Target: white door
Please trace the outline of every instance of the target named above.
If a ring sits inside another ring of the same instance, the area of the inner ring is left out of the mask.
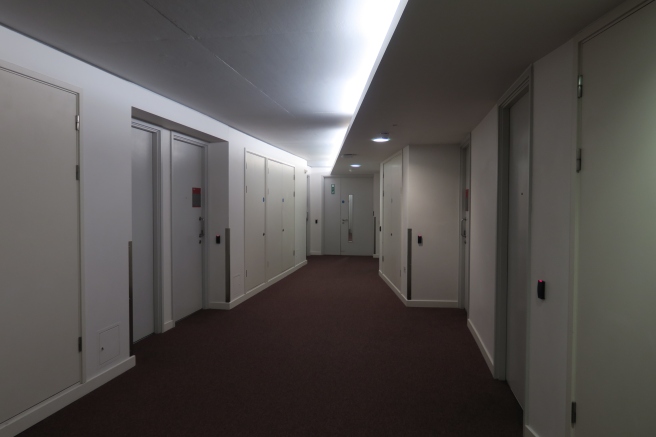
[[[509,145],[508,232],[508,284],[507,307],[507,326],[506,333],[507,341],[506,378],[511,389],[523,409],[524,403],[525,377],[526,336],[528,253],[528,228],[529,210],[528,197],[529,181],[528,176],[529,170],[530,100],[528,92],[510,108]]]
[[[153,177],[154,161],[155,133],[132,127],[132,259],[133,281],[133,341],[137,341],[154,332],[155,283],[154,279],[155,265],[154,249],[155,245],[154,218],[154,181]]]
[[[341,255],[341,200],[341,181],[339,178],[325,177],[323,191],[324,189],[323,204],[324,202],[323,215],[323,246],[322,253],[325,255]]]
[[[267,280],[272,278],[283,272],[281,255],[282,251],[282,231],[283,227],[282,218],[282,201],[283,197],[282,180],[282,165],[272,160],[267,160],[267,175],[266,224],[267,269]]]
[[[295,180],[294,167],[280,164],[281,174],[282,202],[281,206],[282,211],[282,251],[280,255],[282,263],[282,272],[291,268],[295,265]]]
[[[373,212],[373,178],[341,178],[341,217],[340,224],[341,228],[340,251],[341,255],[348,255],[373,256],[375,228]]]
[[[78,134],[74,122],[78,109],[78,95],[0,68],[0,204],[3,208],[0,217],[0,423],[43,401],[80,381],[81,365],[78,341],[80,334],[80,285],[79,192],[75,169],[78,162]]]
[[[172,146],[172,283],[173,317],[177,321],[201,309],[203,305],[203,275],[204,231],[205,207],[204,162],[205,148],[201,145],[192,143],[174,135]]]
[[[265,210],[266,203],[265,182],[265,158],[251,153],[246,153],[245,217],[245,267],[246,271],[245,286],[247,292],[265,282],[266,249],[265,242],[265,227],[266,223]]]
[[[388,279],[401,291],[401,200],[402,178],[402,155],[400,154],[383,164],[383,171],[383,261],[383,272]]]
[[[580,101],[582,165],[578,178],[580,186],[580,202],[578,232],[578,281],[575,299],[575,370],[573,399],[576,403],[576,423],[574,427],[576,437],[617,436],[656,436],[656,291],[654,283],[654,271],[656,264],[656,58],[656,4],[651,3],[582,45],[583,96]]]

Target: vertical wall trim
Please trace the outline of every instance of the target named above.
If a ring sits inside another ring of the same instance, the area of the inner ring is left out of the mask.
[[[407,291],[406,293],[408,301],[411,300],[412,292],[412,229],[409,228],[407,231]]]
[[[133,344],[133,286],[132,245],[132,241],[128,241],[128,256],[129,284],[129,291],[128,289],[129,297],[129,354],[130,356],[134,355]]]
[[[231,286],[230,253],[230,228],[226,228],[225,231],[225,302],[228,303],[230,302],[231,290]]]

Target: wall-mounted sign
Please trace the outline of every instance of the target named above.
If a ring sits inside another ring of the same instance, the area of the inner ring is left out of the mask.
[[[335,184],[331,184],[331,194],[334,195],[335,193]]]
[[[201,206],[201,188],[192,188],[192,207],[195,208],[200,208]]]

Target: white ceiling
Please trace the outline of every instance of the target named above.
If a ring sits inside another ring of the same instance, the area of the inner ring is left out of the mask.
[[[0,23],[212,117],[264,141],[308,160],[310,165],[331,165],[337,154],[400,0],[59,0],[34,0],[8,1],[0,0]]]
[[[338,158],[332,174],[349,173],[349,163],[363,164],[361,168],[352,170],[351,174],[364,174],[379,171],[379,163],[409,144],[459,144],[493,107],[500,97],[529,65],[572,38],[577,32],[623,0],[507,0],[487,1],[475,0],[409,0],[345,140],[341,154],[356,153],[356,158]],[[370,140],[382,132],[389,132],[391,140],[387,143],[375,143]]]
[[[575,32],[622,1],[618,0],[409,0],[363,101],[361,95],[389,28],[398,4],[405,5],[405,0],[28,0],[18,1],[0,0],[0,23],[208,115],[253,136],[308,160],[310,166],[332,165],[350,125],[341,153],[357,153],[358,158],[338,159],[332,173],[348,173],[348,164],[358,161],[363,167],[353,172],[368,173],[379,170],[377,164],[407,144],[458,144],[493,106],[502,93],[527,66],[570,38]],[[393,141],[380,145],[369,140],[382,131],[389,131]],[[356,118],[352,117],[361,99]]]

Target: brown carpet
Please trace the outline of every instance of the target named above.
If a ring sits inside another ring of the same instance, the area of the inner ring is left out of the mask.
[[[506,383],[494,381],[467,327],[464,310],[406,308],[377,275],[378,260],[366,257],[310,257],[307,266],[230,311],[203,310],[178,323],[172,331],[143,340],[135,346],[136,367],[24,432],[21,436],[460,436],[522,436],[522,412]]]

